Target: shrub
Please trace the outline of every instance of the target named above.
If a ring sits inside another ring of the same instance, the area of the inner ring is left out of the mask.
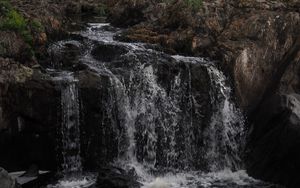
[[[20,32],[27,29],[27,25],[26,21],[23,16],[21,16],[18,12],[14,10],[10,10],[6,15],[6,16],[2,23],[0,23],[0,28],[3,30],[14,30]]]
[[[19,13],[15,10],[13,8],[9,1],[5,0],[0,0],[0,30],[5,31],[13,31],[17,33],[22,37],[25,42],[31,46],[33,43],[33,39],[29,26],[28,21]],[[40,29],[41,24],[36,22],[32,22],[32,26],[36,29]]]

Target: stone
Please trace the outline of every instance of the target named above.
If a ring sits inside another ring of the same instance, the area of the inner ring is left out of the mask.
[[[0,167],[0,187],[3,188],[19,188],[19,187],[15,179],[14,179],[9,175],[7,171]]]
[[[120,168],[114,167],[102,167],[98,172],[97,183],[97,187],[102,188],[138,188],[141,186],[140,183],[137,182],[135,177],[131,176],[124,170]]]
[[[40,168],[53,170],[57,167],[55,151],[57,128],[61,119],[57,114],[58,106],[60,106],[60,90],[51,81],[47,80],[47,75],[42,74],[39,69],[34,70],[19,64],[11,60],[0,58],[0,64],[1,68],[0,75],[0,104],[1,108],[0,145],[1,150],[0,161],[0,165],[10,171],[15,171],[26,168],[30,165],[35,163],[42,167]]]
[[[27,54],[27,52],[29,49],[29,47],[24,41],[20,35],[14,32],[4,31],[0,31],[0,57],[8,58],[12,58],[16,60],[20,60],[23,64],[26,60],[30,59],[29,54]]]
[[[34,165],[31,165],[25,173],[20,176],[24,177],[38,177],[39,175],[39,169],[37,165],[33,164]]]
[[[250,137],[250,141],[248,144],[249,148],[248,163],[248,172],[253,176],[268,181],[282,184],[288,187],[297,187],[300,183],[299,174],[300,164],[299,160],[300,156],[300,95],[296,94],[278,94],[273,96],[262,105],[254,122]]]
[[[139,1],[123,0],[125,1],[120,1],[115,4],[110,12],[110,16],[109,14],[108,19],[113,25],[120,27],[126,27],[135,25],[142,22],[146,20],[144,12],[150,3],[147,2],[149,1]]]
[[[98,45],[97,47],[93,49],[91,53],[95,58],[96,59],[100,61],[107,62],[111,62],[121,58],[121,56],[129,52],[128,51],[126,48],[120,46],[108,45]]]

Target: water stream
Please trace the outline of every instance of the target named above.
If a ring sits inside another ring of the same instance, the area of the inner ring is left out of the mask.
[[[220,187],[269,187],[267,184],[249,177],[244,169],[243,162],[243,153],[245,142],[244,117],[232,100],[232,91],[224,74],[216,67],[214,62],[197,57],[167,56],[160,52],[154,50],[141,43],[127,43],[115,41],[114,37],[119,31],[108,29],[109,24],[90,24],[85,31],[74,33],[85,38],[85,44],[74,40],[67,40],[58,42],[50,48],[51,53],[56,53],[68,43],[80,47],[84,46],[84,52],[79,56],[79,61],[95,73],[109,78],[109,86],[107,90],[111,95],[107,98],[94,100],[104,100],[106,114],[109,114],[111,124],[102,126],[121,127],[118,131],[118,156],[114,164],[128,170],[134,169],[144,188],[166,187],[173,188]],[[78,88],[75,79],[62,86],[62,109],[63,115],[62,124],[63,146],[63,169],[65,173],[82,171],[81,166],[79,132],[79,113]],[[113,50],[120,51],[115,55],[108,55]],[[100,51],[93,55],[99,44]],[[109,50],[103,55],[101,50],[107,50],[107,45]],[[122,58],[122,63],[114,58]],[[64,186],[60,187],[77,187],[75,186]]]

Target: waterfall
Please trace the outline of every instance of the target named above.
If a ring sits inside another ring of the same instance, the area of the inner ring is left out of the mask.
[[[53,54],[57,49],[61,49],[68,43],[78,47],[86,45],[78,61],[98,79],[99,83],[103,83],[105,87],[97,87],[97,91],[101,92],[100,97],[93,100],[101,100],[96,108],[99,112],[96,117],[100,119],[94,126],[97,138],[90,138],[89,143],[99,143],[102,151],[98,148],[94,150],[101,154],[100,158],[105,160],[110,152],[117,153],[114,164],[126,170],[134,171],[144,188],[161,186],[174,188],[215,187],[226,185],[253,185],[257,183],[254,179],[250,178],[243,169],[243,162],[242,158],[245,142],[244,128],[245,124],[243,114],[236,106],[232,97],[232,90],[225,75],[218,69],[215,62],[198,57],[170,56],[152,49],[141,43],[125,43],[114,40],[115,30],[103,30],[109,24],[91,24],[86,31],[78,32],[84,39],[84,43],[79,44],[72,40],[60,42],[56,46],[49,49]],[[81,172],[79,113],[78,88],[76,80],[72,78],[61,85],[62,113],[62,136],[63,170],[65,174],[72,172]],[[109,151],[110,147],[106,143],[113,143],[116,151]]]
[[[98,41],[107,45],[117,46],[126,49],[126,53],[122,55],[122,59],[128,59],[127,63],[115,68],[112,64],[95,60],[91,54],[91,48],[81,60],[100,75],[105,75],[109,77],[111,87],[109,92],[115,94],[110,96],[107,106],[113,106],[117,109],[113,113],[110,107],[105,114],[115,113],[110,122],[119,123],[123,128],[119,133],[119,160],[128,163],[139,163],[148,168],[166,168],[192,170],[205,169],[209,171],[216,171],[228,169],[237,170],[241,168],[241,155],[243,148],[243,141],[244,122],[242,113],[235,106],[231,99],[231,90],[222,72],[217,69],[213,63],[202,58],[193,57],[173,56],[171,67],[175,67],[173,72],[166,81],[159,76],[160,67],[171,62],[167,59],[160,58],[161,54],[147,49],[141,44],[117,42],[113,40],[112,33],[107,31],[99,32],[102,27],[106,28],[107,24],[93,24],[86,31],[81,33],[82,36]],[[206,74],[211,82],[202,84],[205,88],[195,88],[193,80],[196,75],[191,71],[196,68],[201,70],[199,74]],[[207,88],[210,97],[200,104],[199,97]],[[204,102],[208,103],[211,113],[204,113],[202,107]],[[124,69],[125,74],[120,73],[119,69]],[[210,119],[205,123],[200,121]],[[118,127],[117,124],[111,127]]]
[[[209,127],[205,130],[204,139],[206,143],[206,160],[209,161],[210,171],[217,171],[227,169],[231,169],[235,170],[240,169],[242,164],[241,153],[243,150],[245,145],[244,124],[244,120],[243,115],[239,109],[234,104],[231,99],[231,89],[226,82],[226,78],[223,73],[213,66],[209,66],[208,70],[213,87],[210,92],[211,99],[213,106],[214,112],[211,118]]]
[[[62,117],[62,124],[61,128],[62,142],[62,156],[63,160],[62,165],[62,170],[65,175],[72,173],[80,173],[82,170],[80,152],[80,138],[79,115],[79,108],[78,89],[77,84],[75,79],[71,79],[73,80],[68,80],[63,83],[61,87],[61,95]]]

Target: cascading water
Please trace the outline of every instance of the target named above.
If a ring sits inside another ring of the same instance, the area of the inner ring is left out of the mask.
[[[62,155],[63,159],[62,168],[64,175],[71,173],[81,173],[82,170],[80,152],[80,138],[79,115],[79,107],[78,90],[76,80],[72,80],[67,82],[60,87],[62,87],[61,94],[62,116],[62,125],[61,129],[62,139]]]
[[[95,182],[93,175],[88,175],[83,174],[82,169],[82,160],[80,154],[80,110],[79,106],[78,85],[78,81],[71,72],[58,72],[54,70],[47,70],[56,76],[52,77],[54,81],[56,81],[61,91],[61,114],[62,118],[60,131],[61,137],[61,146],[60,148],[62,161],[61,166],[61,174],[63,178],[53,185],[48,185],[47,188],[64,188],[87,187],[91,185]]]
[[[215,67],[214,63],[202,58],[177,56],[168,56],[160,52],[147,48],[145,44],[137,43],[126,43],[115,41],[113,38],[116,33],[105,29],[110,24],[90,24],[86,31],[76,33],[85,38],[84,44],[77,41],[68,41],[58,42],[57,46],[62,47],[68,43],[78,46],[86,46],[78,61],[103,80],[108,80],[108,84],[104,89],[109,95],[95,100],[101,100],[102,108],[100,114],[104,116],[101,122],[95,122],[101,130],[104,137],[106,128],[113,131],[117,141],[118,156],[115,160],[115,164],[125,169],[130,170],[134,169],[144,188],[165,187],[175,188],[216,187],[238,187],[261,184],[262,183],[249,177],[243,169],[242,155],[244,147],[244,119],[242,114],[234,104],[231,98],[231,89],[226,82],[226,78],[222,72]],[[81,171],[79,137],[79,109],[76,82],[69,82],[62,90],[63,124],[63,137],[66,142],[63,145],[63,151],[68,155],[64,158],[63,167],[66,171]],[[109,148],[105,148],[106,153]]]
[[[207,148],[205,148],[207,152],[206,155],[206,160],[209,161],[210,171],[217,171],[227,169],[233,169],[231,170],[241,169],[242,160],[241,157],[241,153],[244,149],[245,141],[244,123],[244,119],[243,115],[235,105],[231,101],[231,89],[226,83],[226,78],[223,73],[213,66],[209,66],[208,70],[212,84],[216,86],[211,88],[211,100],[213,104],[214,112],[211,118],[210,124],[204,135],[204,139],[206,143]]]

